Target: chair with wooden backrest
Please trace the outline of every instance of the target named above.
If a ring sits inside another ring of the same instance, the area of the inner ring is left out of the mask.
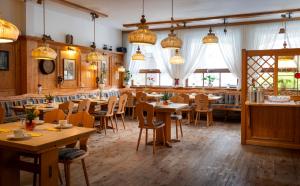
[[[208,96],[203,94],[199,94],[195,96],[195,102],[196,106],[195,110],[196,114],[195,125],[197,124],[198,114],[199,116],[199,121],[200,119],[200,114],[202,113],[206,113],[207,115],[207,126],[209,126],[213,121],[212,108],[208,107],[210,106],[209,103]]]
[[[111,126],[113,130],[113,132],[115,132],[113,124],[113,120],[114,112],[117,101],[117,97],[115,96],[111,96],[110,98],[109,96],[108,102],[107,111],[103,110],[97,111],[99,112],[95,112],[92,114],[96,117],[100,117],[100,124],[101,122],[104,126],[105,134],[106,136],[106,127],[108,123],[108,120],[112,121],[111,122]]]
[[[89,99],[85,99],[81,101],[78,103],[78,112],[84,111],[87,112],[89,111],[89,109],[91,102]]]
[[[127,101],[127,99],[128,95],[126,94],[122,94],[119,99],[118,109],[114,111],[115,120],[116,124],[116,128],[118,132],[117,116],[119,116],[117,115],[121,116],[122,121],[124,129],[125,129],[125,119],[124,121],[125,113],[125,108]]]
[[[87,138],[85,139],[81,139],[80,142],[80,148],[67,147],[59,150],[59,163],[65,164],[64,165],[64,166],[66,185],[69,186],[70,184],[70,164],[78,160],[81,160],[82,166],[84,173],[86,184],[89,185],[88,175],[87,172],[84,159],[88,154]],[[94,117],[89,114],[88,112],[83,111],[75,113],[69,116],[69,123],[74,124],[72,125],[80,127],[93,128],[94,126]]]
[[[181,110],[183,113],[187,113],[188,120],[188,124],[190,124],[192,121],[194,117],[193,118],[194,114],[194,110],[192,104],[191,106],[190,97],[188,94],[180,94],[180,96],[184,98],[184,103],[189,105],[188,107]]]
[[[137,92],[136,95],[136,104],[139,104],[141,102],[145,102],[147,98],[147,94],[143,92]]]
[[[178,124],[180,127],[181,137],[183,137],[182,124],[182,114],[180,109],[180,112],[171,114],[171,120],[175,120],[176,124],[176,138],[178,141]],[[170,101],[174,103],[184,103],[184,99],[183,97],[176,95],[178,96],[174,96],[170,98]]]
[[[136,106],[135,102],[135,98],[132,94],[131,92],[127,92],[124,94],[127,94],[127,98],[126,109],[127,107],[129,111],[130,108],[131,112],[132,119],[134,119],[134,115]],[[130,112],[129,113],[130,115]]]
[[[0,109],[0,124],[4,122],[5,111],[1,106]]]
[[[66,119],[68,119],[68,117],[72,114],[74,106],[74,103],[71,101],[66,102],[61,104],[59,104],[59,109],[61,109],[66,115]]]
[[[137,152],[139,147],[142,131],[145,127],[146,131],[146,133],[145,140],[147,146],[148,130],[149,129],[153,129],[153,154],[155,154],[156,135],[156,130],[160,128],[162,130],[163,140],[163,141],[165,145],[165,140],[164,129],[165,123],[162,121],[154,121],[154,106],[145,102],[140,102],[142,103],[137,104],[137,108],[136,108],[138,120],[139,120],[139,125],[140,131],[137,146],[136,150]],[[146,116],[143,115],[146,114]]]
[[[58,123],[59,120],[64,120],[66,117],[65,113],[62,111],[64,110],[56,109],[45,113],[44,115],[44,119],[45,123]]]

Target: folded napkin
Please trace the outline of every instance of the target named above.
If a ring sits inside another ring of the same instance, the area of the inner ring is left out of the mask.
[[[10,129],[0,128],[0,132],[7,133],[11,131]]]
[[[33,132],[28,132],[30,133],[27,133],[33,137],[39,137],[43,135],[44,134]]]

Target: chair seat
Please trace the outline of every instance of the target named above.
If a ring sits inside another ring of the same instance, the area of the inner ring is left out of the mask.
[[[101,111],[94,112],[93,115],[98,116],[104,116],[108,113],[107,112],[106,110],[99,110]]]
[[[86,151],[82,150],[83,149],[69,148],[63,148],[59,150],[59,161],[68,161],[73,160],[77,158],[86,154]]]
[[[153,125],[156,127],[158,127],[162,125],[164,125],[164,121],[159,120],[157,121],[153,121]],[[147,120],[145,120],[145,126],[149,125],[147,124]]]
[[[171,117],[172,120],[182,120],[182,115],[176,114],[172,114]]]
[[[194,111],[199,112],[212,112],[213,110],[214,109],[210,108],[207,110],[197,110],[197,109]]]
[[[192,106],[187,106],[189,107],[185,107],[184,109],[181,109],[181,111],[189,111],[193,110],[194,107]]]

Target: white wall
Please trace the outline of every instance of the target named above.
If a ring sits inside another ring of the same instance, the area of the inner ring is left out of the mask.
[[[11,22],[18,27],[22,34],[25,33],[25,4],[20,0],[0,0],[0,18],[4,19]]]

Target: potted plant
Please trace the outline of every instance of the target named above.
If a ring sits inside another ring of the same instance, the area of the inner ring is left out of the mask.
[[[34,108],[35,109],[29,109],[25,111],[26,113],[26,130],[32,131],[35,127],[35,122],[32,120],[35,120],[35,118],[39,117],[40,112]]]
[[[203,78],[203,80],[208,81],[208,86],[211,87],[213,86],[213,83],[216,78],[217,77],[215,77],[211,75],[207,75],[207,76]]]
[[[130,71],[129,70],[125,70],[124,79],[124,83],[126,88],[127,88],[131,87],[129,86],[129,82],[132,77],[132,75]]]
[[[47,95],[45,95],[45,98],[48,103],[52,103],[54,99],[54,95],[53,97],[50,93]]]
[[[168,101],[170,97],[168,93],[166,92],[165,92],[162,97],[163,103],[164,105],[168,105]]]

